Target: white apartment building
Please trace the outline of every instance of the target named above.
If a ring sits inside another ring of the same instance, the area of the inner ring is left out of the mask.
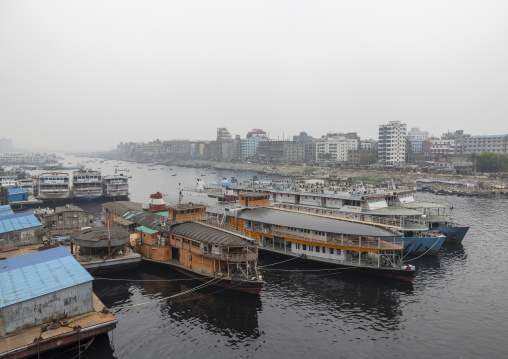
[[[316,161],[321,162],[329,161],[338,162],[347,162],[348,156],[348,150],[353,150],[358,149],[359,145],[359,139],[351,136],[334,136],[333,139],[316,142]]]
[[[497,153],[508,154],[508,134],[503,135],[496,135],[474,136],[469,137],[464,139],[462,151],[463,154],[468,154],[475,153],[479,154],[483,152],[492,152]]]
[[[428,138],[429,138],[429,132],[427,131],[420,131],[420,128],[412,128],[411,130],[407,132],[407,137],[411,139],[419,139],[424,140]]]
[[[379,126],[378,156],[381,163],[388,164],[400,164],[405,163],[406,141],[406,133],[407,125],[398,121],[390,121],[389,124]]]
[[[429,138],[429,132],[427,131],[422,131],[421,132],[419,128],[412,128],[411,130],[407,132],[407,137],[411,145],[411,149],[413,153],[421,153],[423,150],[423,142],[427,139]]]
[[[438,140],[430,140],[430,145],[429,152],[433,154],[455,154],[456,152],[456,144],[455,140],[445,140],[442,139]]]
[[[269,140],[267,138],[259,137],[249,137],[251,138],[242,139],[241,142],[241,156],[240,154],[241,159],[248,159],[249,157],[257,155],[257,153],[258,147],[260,142],[265,142]]]

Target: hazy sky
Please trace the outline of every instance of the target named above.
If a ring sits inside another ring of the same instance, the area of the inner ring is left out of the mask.
[[[14,147],[62,150],[113,150],[119,142],[179,139],[215,139],[217,127],[227,127],[232,134],[244,137],[251,128],[262,128],[273,138],[288,137],[304,131],[315,137],[331,132],[355,131],[364,138],[377,138],[378,126],[392,120],[399,120],[437,136],[449,130],[463,129],[472,135],[508,133],[508,1],[386,0],[268,1],[225,0],[187,1],[153,0],[43,1],[1,0],[0,8],[0,138],[12,138]]]

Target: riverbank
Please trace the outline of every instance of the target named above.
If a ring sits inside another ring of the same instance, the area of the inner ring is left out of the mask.
[[[265,178],[259,176],[259,179],[269,179],[273,177],[292,179],[320,179],[340,181],[362,181],[369,184],[380,185],[389,181],[401,186],[414,186],[418,185],[429,186],[432,192],[442,192],[484,195],[491,194],[498,194],[503,195],[508,192],[508,179],[492,178],[482,174],[470,175],[414,173],[391,171],[383,171],[372,169],[359,169],[343,167],[336,168],[312,166],[264,164],[244,162],[236,162],[201,160],[159,160],[156,164],[194,168],[211,168],[219,170],[228,170],[233,172],[246,171],[252,171],[264,174]],[[143,163],[152,163],[154,161],[125,158],[110,158],[109,159],[132,161]],[[469,184],[469,186],[449,183],[432,183],[416,182],[417,180],[426,181],[456,182]]]
[[[322,179],[342,181],[352,180],[356,182],[360,181],[371,184],[378,185],[392,180],[396,185],[413,186],[418,184],[428,186],[434,191],[458,191],[467,193],[478,192],[478,194],[496,192],[502,193],[508,191],[503,187],[508,187],[508,179],[490,178],[484,175],[427,174],[423,173],[414,173],[387,171],[347,168],[311,167],[307,166],[285,165],[274,166],[265,164],[234,162],[203,161],[187,160],[189,161],[172,161],[163,164],[185,167],[203,167],[235,171],[252,171],[263,173],[268,177],[273,176],[303,179]],[[444,182],[459,182],[465,184],[453,184]],[[434,183],[429,181],[439,181],[444,183]],[[415,182],[420,179],[422,182]]]

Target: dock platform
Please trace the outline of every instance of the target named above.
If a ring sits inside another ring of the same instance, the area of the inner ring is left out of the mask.
[[[117,321],[115,317],[105,309],[104,305],[94,293],[93,298],[93,311],[73,317],[69,317],[64,320],[60,320],[55,324],[49,323],[19,330],[5,336],[0,336],[0,358],[13,359],[27,358],[48,351],[58,349],[73,343],[84,344],[85,340],[110,331],[116,327]],[[72,356],[79,356],[77,346],[76,353],[71,353]]]

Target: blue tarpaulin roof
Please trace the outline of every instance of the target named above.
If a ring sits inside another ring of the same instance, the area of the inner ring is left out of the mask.
[[[8,195],[10,195],[22,193],[27,193],[27,190],[23,188],[15,188],[13,189],[8,189],[7,191]]]
[[[92,281],[93,277],[80,265],[64,246],[55,248],[16,257],[1,261],[0,274],[0,308],[4,307],[38,297],[87,282]]]
[[[3,205],[1,206],[0,207],[0,217],[6,215],[14,214],[14,213],[10,205]]]
[[[14,231],[40,226],[42,226],[41,222],[34,216],[32,212],[22,212],[24,213],[12,214],[0,216],[0,233],[6,233]]]

